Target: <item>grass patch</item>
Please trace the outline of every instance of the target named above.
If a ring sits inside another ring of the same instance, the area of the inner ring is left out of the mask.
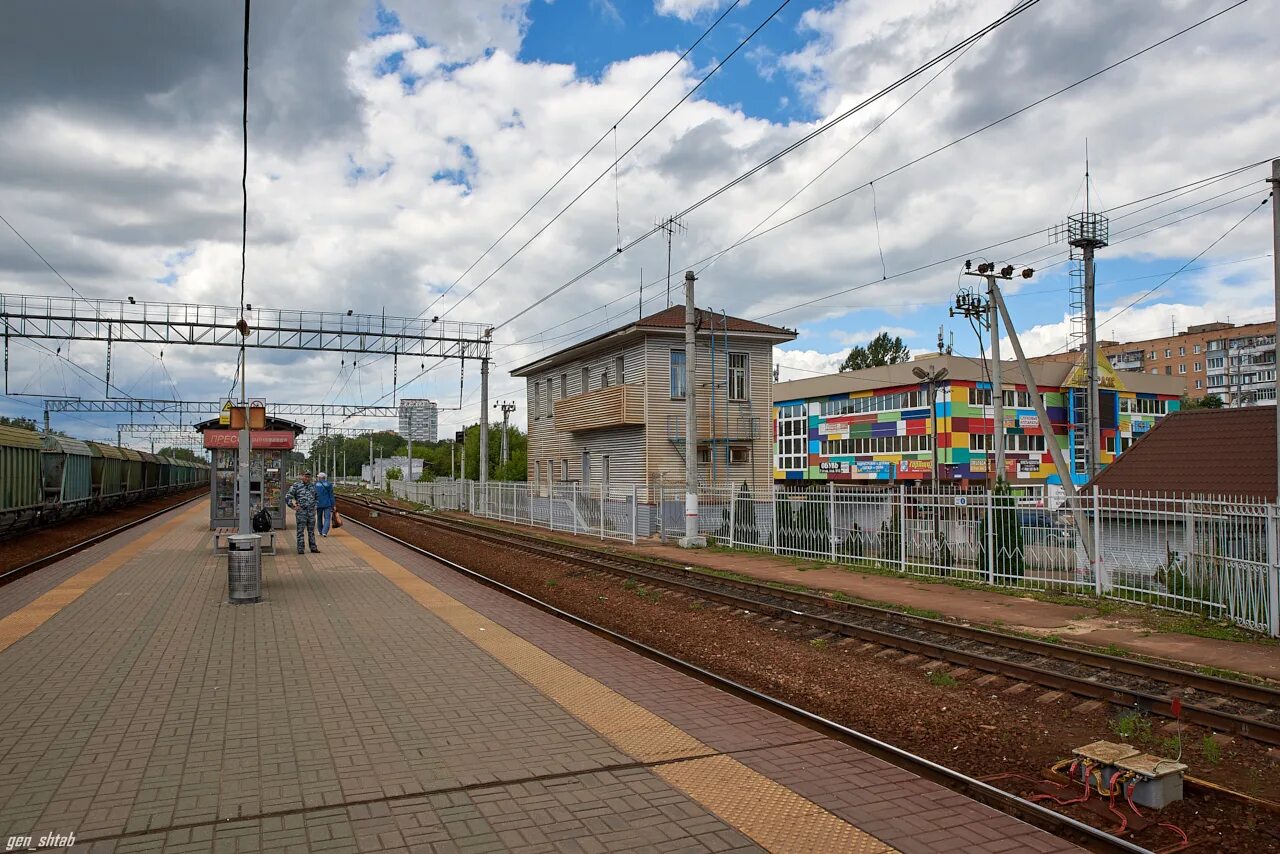
[[[820,638],[815,638],[809,641],[809,645],[815,649],[821,651],[826,650],[830,645],[827,639],[819,637]]]
[[[1144,743],[1150,741],[1152,734],[1152,724],[1150,719],[1141,713],[1133,710],[1126,710],[1111,720],[1109,724],[1111,730],[1118,737],[1130,742],[1136,741]]]
[[[1102,651],[1106,654],[1115,657],[1125,658],[1129,657],[1130,653],[1128,650],[1120,647],[1114,643],[1111,643]]]
[[[554,579],[546,579],[544,583],[547,587],[553,588],[558,586],[559,584],[558,580]]]
[[[1222,751],[1219,745],[1213,740],[1211,735],[1207,735],[1203,737],[1200,745],[1202,757],[1210,764],[1216,764],[1222,759]]]
[[[958,686],[957,680],[948,673],[941,671],[931,671],[928,675],[929,682],[935,686],[948,688]]]

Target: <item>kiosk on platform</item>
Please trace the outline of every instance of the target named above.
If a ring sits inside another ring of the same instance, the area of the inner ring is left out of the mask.
[[[270,512],[274,528],[279,529],[285,526],[285,494],[289,485],[285,482],[288,454],[295,446],[296,437],[305,431],[304,425],[278,418],[267,417],[265,403],[261,401],[252,401],[249,408],[250,426],[250,490],[251,512],[255,512],[259,506],[265,506]],[[212,453],[210,529],[234,527],[238,524],[237,484],[240,431],[243,427],[244,409],[238,404],[229,402],[218,418],[197,424],[194,429],[203,434],[203,446]]]

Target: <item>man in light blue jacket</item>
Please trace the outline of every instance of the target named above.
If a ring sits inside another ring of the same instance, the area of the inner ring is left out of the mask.
[[[315,486],[317,517],[317,527],[321,537],[326,537],[330,529],[332,514],[335,504],[335,497],[332,483],[328,481],[326,473],[320,472]]]

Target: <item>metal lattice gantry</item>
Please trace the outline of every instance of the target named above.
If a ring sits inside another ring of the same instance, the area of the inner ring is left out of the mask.
[[[216,414],[222,410],[226,401],[180,401],[157,399],[104,399],[53,398],[44,400],[45,412],[105,413],[206,414]],[[398,416],[398,408],[390,406],[371,406],[352,404],[275,403],[268,401],[267,408],[272,415],[286,416],[347,417],[373,417],[394,418]]]
[[[480,323],[366,314],[262,308],[241,311],[238,307],[180,303],[162,303],[13,294],[0,294],[0,313],[6,336],[26,338],[173,345],[240,347],[242,341],[241,316],[249,326],[242,343],[249,348],[320,351],[422,357],[482,359],[489,357],[489,326]]]

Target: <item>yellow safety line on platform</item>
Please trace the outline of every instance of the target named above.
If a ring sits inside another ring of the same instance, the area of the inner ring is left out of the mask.
[[[877,854],[896,851],[892,847],[843,820],[813,802],[706,745],[674,725],[577,670],[453,598],[357,538],[344,531],[334,533],[356,556],[521,678],[638,761],[656,764],[651,771],[769,850],[781,852],[837,851],[852,854]]]
[[[122,546],[19,609],[0,620],[0,653],[35,630],[106,577],[155,543],[175,528],[189,522],[194,515],[207,513],[207,506],[201,500],[196,506],[185,511],[135,540]]]

